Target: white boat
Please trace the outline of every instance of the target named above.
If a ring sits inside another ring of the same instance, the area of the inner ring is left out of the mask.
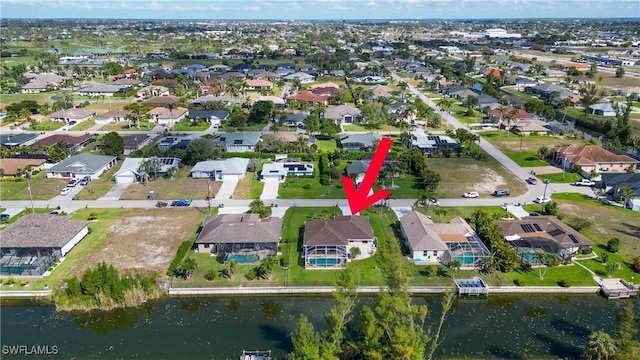
[[[250,351],[244,350],[243,349],[241,357],[240,355],[240,360],[273,360],[272,356],[271,355],[271,350],[248,350]]]

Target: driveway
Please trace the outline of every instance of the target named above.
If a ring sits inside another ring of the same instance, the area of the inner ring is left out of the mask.
[[[110,190],[109,192],[99,199],[100,200],[119,200],[122,195],[126,190],[130,184],[128,183],[116,183]]]
[[[268,179],[264,180],[264,186],[262,194],[260,196],[260,200],[273,200],[278,199],[278,191],[280,183],[279,180],[273,179]]]
[[[234,193],[239,181],[236,179],[232,179],[234,180],[226,179],[228,180],[223,180],[222,184],[215,198],[216,200],[220,200],[231,199]]]

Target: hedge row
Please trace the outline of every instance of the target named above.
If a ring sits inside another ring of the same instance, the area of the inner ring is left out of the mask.
[[[180,245],[177,251],[176,255],[170,264],[166,274],[169,276],[174,276],[177,268],[180,264],[187,253],[191,248],[193,243],[192,241],[183,241]]]

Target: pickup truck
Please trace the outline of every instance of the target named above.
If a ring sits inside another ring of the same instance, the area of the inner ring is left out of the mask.
[[[584,179],[577,181],[573,184],[576,186],[593,186],[596,184],[595,182],[588,179]]]

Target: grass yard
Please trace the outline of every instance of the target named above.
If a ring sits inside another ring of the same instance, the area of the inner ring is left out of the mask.
[[[571,144],[574,145],[579,145],[586,144],[586,142],[580,139],[568,138],[561,138],[553,136],[535,135],[533,134],[522,137],[522,152],[536,153],[541,147],[546,146],[550,148]],[[491,131],[489,132],[483,132],[481,136],[490,142],[504,153],[513,152],[520,152],[521,137],[504,131]]]
[[[34,175],[31,181],[31,191],[33,200],[47,200],[57,196],[61,189],[67,186],[68,179],[58,179],[46,178],[46,172],[41,172],[35,175]],[[30,200],[27,181],[22,182],[2,182],[0,185],[0,199],[5,200]]]
[[[42,92],[44,93],[32,94],[2,94],[0,97],[0,108],[4,108],[8,105],[19,102],[25,100],[35,100],[38,104],[42,104],[45,102],[50,102],[49,97],[55,93],[49,92]]]
[[[49,120],[47,120],[37,124],[33,127],[30,126],[29,128],[35,131],[53,131],[58,129],[66,125],[62,122]]]
[[[114,174],[120,169],[122,162],[119,162],[114,166],[106,173],[102,174],[98,179],[93,179],[88,185],[84,186],[82,190],[76,194],[77,199],[82,200],[95,200],[107,194],[108,192],[115,184],[112,179]]]
[[[400,131],[400,128],[393,126],[388,125],[384,125],[379,128],[375,129],[370,129],[360,125],[350,124],[346,125],[344,125],[344,131],[349,132],[347,131],[358,132],[363,132],[376,131],[380,132],[389,131]]]
[[[580,174],[574,173],[565,172],[563,177],[563,173],[544,174],[536,175],[539,179],[543,181],[548,179],[551,183],[573,183],[576,181],[583,179],[583,178]]]
[[[174,123],[173,130],[176,131],[204,131],[208,129],[210,125],[205,122],[198,122],[196,123],[192,122],[187,118],[186,118],[181,121],[175,124]]]
[[[98,130],[103,131],[136,131],[153,129],[156,125],[156,123],[149,122],[147,121],[143,121],[139,122],[139,128],[132,125],[130,128],[128,121],[118,123],[105,125]]]
[[[334,151],[338,148],[335,139],[328,139],[324,140],[316,140],[316,144],[319,152],[330,153]]]
[[[508,156],[511,159],[518,164],[523,167],[533,167],[546,166],[551,165],[547,161],[541,160],[539,155],[538,155],[537,151],[504,151],[504,154]]]
[[[147,199],[148,194],[151,190],[155,191],[156,199],[205,199],[208,194],[208,181],[205,179],[193,179],[189,177],[191,168],[189,167],[181,167],[176,174],[173,179],[163,178],[151,179],[147,185],[137,183],[129,185],[127,189],[121,197],[122,200],[140,200]],[[220,182],[210,182],[212,189],[211,194],[217,193],[221,184]]]
[[[427,159],[427,164],[430,169],[440,174],[442,179],[436,191],[440,198],[456,198],[461,197],[463,193],[470,191],[476,191],[482,196],[487,196],[492,194],[497,188],[508,190],[512,196],[517,196],[525,193],[526,189],[526,184],[517,178],[492,157],[488,157],[488,161],[479,161],[469,158],[453,158],[431,158]]]
[[[98,114],[102,114],[112,110],[122,110],[124,106],[128,104],[129,103],[123,102],[111,102],[107,100],[106,102],[104,101],[89,104],[89,105],[85,107],[85,109],[94,110],[98,112]]]
[[[81,275],[84,270],[101,262],[105,262],[119,269],[145,273],[156,272],[163,277],[181,242],[195,237],[197,229],[205,214],[191,208],[184,209],[81,209],[71,214],[72,220],[85,221],[91,212],[98,212],[98,219],[89,223],[90,233],[69,252],[61,263],[46,277],[30,280],[29,290],[42,290],[46,285],[51,288],[66,278]],[[21,290],[21,287],[14,287],[13,290]]]
[[[523,279],[525,286],[558,286],[560,282],[564,280],[571,286],[593,286],[597,285],[592,276],[587,270],[575,264],[565,265],[548,268],[542,280],[539,277],[539,270],[544,271],[544,268],[540,269],[536,267],[528,271],[517,270],[507,274],[511,283],[507,285],[514,285],[514,281],[517,279]]]
[[[95,125],[95,121],[92,119],[78,123],[77,125],[76,125],[70,128],[69,131],[83,131],[88,129]]]
[[[264,187],[264,182],[258,181],[256,176],[254,172],[247,172],[244,178],[239,181],[234,193],[234,199],[258,199],[262,192]]]

